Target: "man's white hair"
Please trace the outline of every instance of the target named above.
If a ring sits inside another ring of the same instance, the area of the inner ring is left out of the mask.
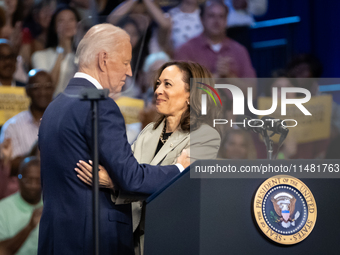
[[[76,55],[78,59],[79,63],[79,68],[91,68],[96,64],[96,60],[97,56],[100,51],[104,51],[108,53],[114,52],[115,54],[119,54],[119,46],[127,40],[130,41],[129,35],[122,29],[111,24],[106,23],[92,26],[82,39],[79,44],[77,48]]]

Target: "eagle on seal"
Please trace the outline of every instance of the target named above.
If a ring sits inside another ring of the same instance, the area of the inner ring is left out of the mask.
[[[276,213],[279,217],[278,221],[280,224],[281,222],[283,227],[287,228],[290,226],[290,222],[294,222],[296,220],[291,217],[294,213],[295,209],[295,205],[296,201],[295,197],[290,194],[286,192],[280,192],[271,198],[271,200],[273,204],[274,209]]]

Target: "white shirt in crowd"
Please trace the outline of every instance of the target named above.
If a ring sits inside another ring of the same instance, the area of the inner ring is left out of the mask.
[[[64,90],[68,84],[70,79],[73,78],[74,74],[76,73],[77,67],[74,62],[75,58],[75,53],[68,53],[64,58],[61,64],[58,82],[56,85],[56,89],[53,96],[55,96],[64,91]],[[32,64],[33,68],[45,70],[48,72],[51,72],[54,66],[59,54],[54,48],[49,48],[44,50],[35,52],[32,56]]]
[[[34,120],[32,113],[28,110],[19,113],[7,121],[3,126],[1,130],[0,139],[0,144],[7,138],[11,138],[12,146],[12,158],[24,155],[30,152],[34,144],[37,142],[38,138],[39,123]]]
[[[258,16],[263,15],[267,12],[268,4],[268,0],[248,0],[248,6],[246,10],[235,10],[232,3],[232,0],[224,0],[225,4],[227,5],[229,9],[229,13],[227,19],[227,25],[228,27],[239,26],[250,26],[254,23],[254,19],[253,16]]]
[[[197,36],[203,32],[203,27],[201,23],[200,16],[200,10],[199,8],[195,11],[191,13],[185,13],[181,11],[179,7],[175,7],[168,12],[171,17],[172,22],[172,26],[171,39],[175,50],[191,39]]]

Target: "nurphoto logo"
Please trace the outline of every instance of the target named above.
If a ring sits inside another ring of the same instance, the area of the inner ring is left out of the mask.
[[[281,87],[281,116],[287,116],[287,105],[295,105],[304,115],[308,116],[312,115],[303,104],[309,102],[311,95],[310,91],[304,88],[294,87]],[[245,115],[245,97],[241,89],[235,85],[227,84],[215,84],[215,88],[212,87],[204,83],[197,82],[209,88],[217,96],[222,106],[222,102],[216,90],[217,89],[228,89],[231,93],[233,101],[232,103],[233,107],[233,115]],[[261,127],[266,124],[266,121],[274,125],[274,122],[280,121],[283,127],[295,127],[299,123],[294,119],[285,119],[283,120],[270,118],[266,119],[255,119],[243,118],[242,122],[237,122],[225,119],[214,119],[213,126],[230,123],[231,127],[234,124],[240,125]],[[249,87],[247,90],[247,104],[250,112],[258,116],[267,116],[275,112],[278,106],[278,87],[272,87],[272,106],[268,110],[260,110],[254,108],[253,101],[253,88]],[[201,115],[207,115],[207,95],[202,93],[201,104]],[[294,98],[287,98],[287,93],[298,93],[305,96],[304,97]],[[211,92],[203,88],[199,88],[206,92],[213,100],[217,106],[216,101]],[[294,122],[294,125],[288,125],[287,122]]]

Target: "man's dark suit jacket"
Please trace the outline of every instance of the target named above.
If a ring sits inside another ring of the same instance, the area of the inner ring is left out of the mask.
[[[76,255],[93,254],[92,215],[92,189],[78,178],[74,168],[80,159],[86,160],[90,159],[92,154],[91,117],[91,102],[83,101],[76,97],[84,87],[95,88],[93,84],[84,78],[73,78],[64,92],[57,97],[47,108],[42,119],[39,132],[39,145],[41,153],[41,175],[44,207],[39,230],[39,255]],[[99,161],[107,170],[116,187],[124,191],[151,194],[179,173],[177,166],[154,166],[139,164],[132,154],[130,146],[127,142],[124,119],[117,105],[112,99],[108,98],[99,102]],[[133,254],[131,204],[121,205],[116,205],[111,202],[111,192],[106,189],[100,189],[99,195],[100,215],[100,255]]]

